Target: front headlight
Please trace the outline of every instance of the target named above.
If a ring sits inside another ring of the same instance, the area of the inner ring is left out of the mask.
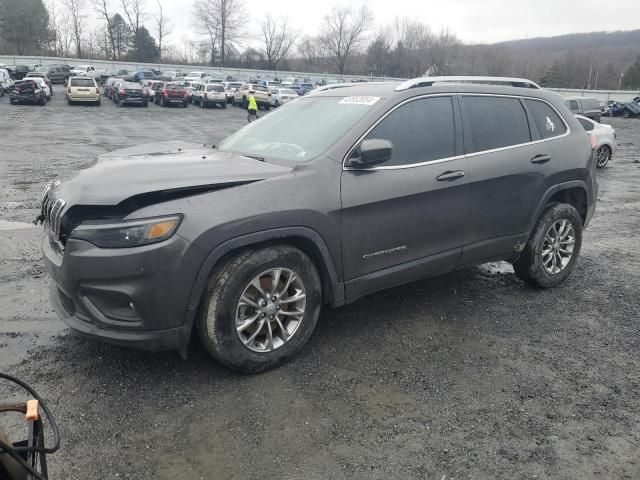
[[[102,248],[120,248],[140,246],[161,242],[170,238],[176,231],[182,219],[182,215],[173,215],[171,216],[113,222],[90,222],[84,223],[74,229],[71,234],[71,238],[84,240]]]

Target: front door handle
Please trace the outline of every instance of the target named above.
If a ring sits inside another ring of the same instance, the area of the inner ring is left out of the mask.
[[[439,181],[453,181],[458,179],[464,177],[465,173],[464,171],[447,171],[437,177],[438,182]]]
[[[538,154],[540,155],[537,155],[531,159],[531,163],[540,164],[542,164],[550,161],[551,160],[551,156],[542,154]]]

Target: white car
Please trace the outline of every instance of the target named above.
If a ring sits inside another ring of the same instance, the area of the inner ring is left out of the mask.
[[[0,94],[1,94],[6,90],[7,90],[13,86],[13,81],[10,76],[9,72],[5,69],[0,67]]]
[[[299,97],[299,95],[294,90],[287,88],[273,88],[268,91],[271,93],[271,100],[270,98],[271,105],[277,107]]]
[[[78,65],[71,70],[71,73],[76,76],[86,76],[91,77],[95,79],[99,79],[101,74],[104,70],[97,69],[91,65]]]
[[[227,97],[224,86],[220,83],[201,83],[193,90],[192,103],[194,104],[198,104],[203,108],[212,105],[218,105],[223,108],[227,109]]]
[[[226,92],[227,102],[228,103],[232,103],[233,101],[235,92],[241,87],[243,83],[238,81],[226,81],[221,83],[224,87]]]
[[[189,101],[191,101],[194,90],[200,85],[200,81],[186,81],[182,82],[182,83],[186,92],[186,95]]]
[[[183,75],[181,72],[177,71],[167,71],[163,72],[163,75],[169,77],[174,81],[181,80],[183,79]]]
[[[611,125],[599,123],[591,119],[581,115],[576,115],[577,119],[592,138],[596,157],[596,164],[597,168],[602,168],[606,166],[616,152],[617,146],[615,129]]]
[[[44,90],[47,100],[51,100],[52,95],[52,91],[51,89],[44,78],[37,76],[34,76],[30,77],[25,77],[25,80],[32,80],[36,82],[42,90]]]
[[[189,82],[193,82],[198,81],[198,82],[209,75],[205,72],[199,71],[189,72],[186,76],[182,77],[184,81]]]

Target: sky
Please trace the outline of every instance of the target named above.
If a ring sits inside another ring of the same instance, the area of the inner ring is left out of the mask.
[[[405,16],[422,21],[436,31],[444,27],[448,28],[466,43],[491,43],[507,40],[583,32],[640,29],[640,0],[410,0],[340,0],[339,5],[359,7],[365,3],[374,13],[377,26],[391,22],[396,15]],[[249,19],[245,35],[245,45],[259,46],[259,28],[257,23],[267,12],[276,17],[286,15],[293,27],[302,34],[312,34],[318,31],[324,15],[337,3],[330,0],[305,0],[301,1],[281,0],[242,0]],[[173,30],[166,42],[178,46],[183,38],[196,37],[197,33],[191,25],[192,21],[193,0],[160,0],[171,19]],[[147,11],[152,14],[157,0],[147,0]],[[110,0],[112,5],[120,4],[120,0]],[[63,0],[54,0],[61,4]],[[93,16],[87,15],[89,21]]]

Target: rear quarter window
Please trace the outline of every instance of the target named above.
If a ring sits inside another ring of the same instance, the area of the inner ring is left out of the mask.
[[[519,98],[482,96],[463,96],[461,98],[466,115],[466,126],[471,138],[471,150],[467,153],[472,153],[485,151],[528,143],[531,139],[530,129],[526,113]]]
[[[553,138],[564,134],[568,131],[565,123],[559,115],[550,105],[545,102],[538,100],[527,99],[525,102],[543,139]]]

